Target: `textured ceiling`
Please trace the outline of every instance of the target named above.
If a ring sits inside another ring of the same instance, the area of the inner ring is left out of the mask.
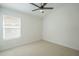
[[[64,4],[56,3],[49,3],[45,6],[48,7],[53,7],[55,9],[49,10],[45,10],[44,14],[43,12],[42,14],[39,10],[37,11],[33,11],[31,10],[38,8],[28,3],[3,3],[1,4],[0,4],[2,7],[6,7],[9,8],[20,11],[21,12],[27,13],[41,17],[43,17],[51,13],[51,11],[52,11],[57,8],[58,8],[62,5]],[[35,3],[35,4],[40,5],[39,3]]]

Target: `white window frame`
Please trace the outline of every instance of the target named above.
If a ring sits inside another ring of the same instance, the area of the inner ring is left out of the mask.
[[[3,39],[6,40],[10,40],[15,39],[21,37],[21,18],[19,17],[11,16],[7,15],[3,15]],[[5,19],[7,16],[10,17],[12,17],[17,20],[18,19],[19,20],[18,24],[20,25],[16,25],[14,24],[15,25],[11,24],[10,26],[5,25],[4,21],[5,23]],[[18,29],[17,33],[15,34],[19,33],[19,35],[17,36],[15,36],[11,38],[11,36],[8,36],[8,39],[6,36],[6,32],[5,32],[7,28],[12,29]]]

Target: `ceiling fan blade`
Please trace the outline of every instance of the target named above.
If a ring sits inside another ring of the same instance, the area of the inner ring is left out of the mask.
[[[29,3],[35,6],[41,8],[39,6],[33,3]]]
[[[54,9],[51,7],[45,7],[42,9]]]
[[[48,3],[43,3],[42,7],[43,7]]]
[[[31,10],[34,11],[39,10],[41,9],[33,9],[35,10]]]

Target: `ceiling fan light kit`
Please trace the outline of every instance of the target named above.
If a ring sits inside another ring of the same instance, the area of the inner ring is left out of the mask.
[[[54,8],[50,7],[44,7],[48,4],[46,3],[41,3],[40,2],[41,6],[39,6],[33,3],[29,3],[37,7],[38,8],[31,11],[35,11],[40,10],[41,13],[44,13],[44,10],[50,10]]]
[[[40,10],[41,13],[44,13],[44,10]]]

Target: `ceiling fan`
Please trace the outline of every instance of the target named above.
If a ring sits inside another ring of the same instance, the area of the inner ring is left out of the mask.
[[[37,5],[33,3],[29,3],[32,5],[36,6],[38,8],[31,11],[35,11],[40,10],[40,12],[44,13],[44,10],[50,10],[54,8],[52,7],[44,7],[48,4],[46,3],[40,3],[40,6]]]

